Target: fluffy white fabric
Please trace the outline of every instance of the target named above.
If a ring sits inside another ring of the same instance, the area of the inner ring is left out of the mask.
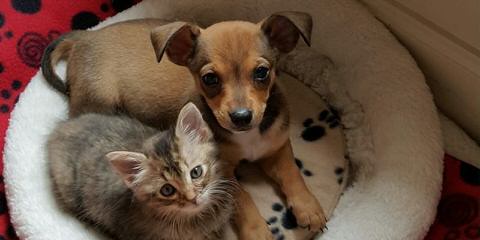
[[[120,20],[144,17],[159,17],[168,19],[189,18],[205,26],[221,20],[238,19],[257,21],[275,11],[288,10],[306,11],[314,16],[314,26],[312,48],[331,57],[337,68],[327,73],[317,67],[326,60],[310,50],[301,50],[291,55],[283,68],[304,82],[342,112],[342,121],[344,125],[348,152],[355,168],[355,184],[344,193],[328,224],[329,230],[318,239],[422,239],[433,220],[440,193],[442,174],[442,142],[439,122],[430,91],[426,85],[422,74],[409,54],[386,29],[358,2],[351,0],[294,0],[234,1],[212,0],[179,1],[169,0],[146,0],[140,4],[100,24],[104,25]],[[27,239],[67,239],[94,239],[93,233],[85,230],[73,219],[58,211],[51,211],[56,208],[49,190],[49,183],[45,173],[43,144],[46,136],[57,120],[65,116],[66,106],[61,97],[48,90],[38,74],[22,96],[13,114],[5,151],[5,176],[12,217],[20,237]]]

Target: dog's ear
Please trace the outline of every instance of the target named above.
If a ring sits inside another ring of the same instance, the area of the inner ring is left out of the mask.
[[[195,51],[196,41],[200,33],[200,28],[194,24],[183,22],[175,22],[154,28],[151,33],[151,39],[158,62],[160,62],[165,51],[171,62],[179,65],[186,66],[193,56]]]
[[[310,42],[312,27],[312,17],[307,13],[301,12],[288,11],[282,12],[275,13],[261,22],[261,29],[266,36],[271,47],[277,49],[283,53],[288,53],[294,49],[300,36],[301,36],[307,45],[310,46]]]

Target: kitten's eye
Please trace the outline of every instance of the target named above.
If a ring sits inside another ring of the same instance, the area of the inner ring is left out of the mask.
[[[207,86],[213,86],[219,84],[219,80],[218,76],[214,73],[210,72],[202,76],[202,82]]]
[[[190,175],[192,179],[194,179],[198,178],[202,175],[203,171],[202,167],[200,166],[201,165],[197,166],[191,170]]]
[[[259,81],[263,81],[267,79],[269,72],[269,68],[262,66],[260,66],[254,70],[253,76],[254,80]]]
[[[170,184],[165,184],[165,186],[164,184],[160,190],[160,192],[163,196],[168,197],[173,195],[176,191],[175,187],[174,187]]]

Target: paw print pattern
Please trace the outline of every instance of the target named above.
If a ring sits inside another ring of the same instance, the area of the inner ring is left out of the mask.
[[[315,141],[319,139],[325,135],[325,131],[326,132],[324,127],[320,125],[313,125],[314,122],[312,118],[307,118],[303,123],[303,125],[305,128],[302,133],[301,135],[304,140],[307,141]]]
[[[314,124],[314,119],[308,118],[302,123],[305,128],[302,132],[301,137],[306,141],[315,141],[323,137],[326,133],[325,127],[319,124]],[[319,113],[317,120],[320,122],[326,123],[330,129],[337,128],[340,124],[340,119],[337,111],[332,108],[330,111],[326,109]]]
[[[313,176],[313,174],[310,170],[304,169],[304,165],[302,161],[297,158],[295,158],[295,163],[304,176],[309,177]]]
[[[338,111],[333,108],[330,108],[330,111],[326,109],[321,112],[318,116],[318,120],[322,122],[326,122],[331,129],[338,127],[340,124],[340,118],[338,112]]]
[[[334,171],[337,178],[337,182],[340,186],[343,183],[344,179],[344,175],[345,169],[341,167],[336,167]]]
[[[332,116],[328,116],[328,113],[327,116],[327,123],[328,123],[330,128],[334,128],[340,125],[341,120],[340,116],[338,112],[335,108],[331,107],[330,108],[330,112]]]
[[[282,227],[284,229],[291,230],[297,228],[298,226],[296,219],[291,209],[286,207],[280,203],[274,203],[272,206],[272,210],[277,213],[278,213],[280,217],[276,216],[273,216],[268,219],[267,222],[275,240],[283,240],[286,238],[285,237],[282,231]]]

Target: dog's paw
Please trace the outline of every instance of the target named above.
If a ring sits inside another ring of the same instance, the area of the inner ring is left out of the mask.
[[[291,211],[295,217],[296,221],[299,226],[307,228],[309,231],[314,232],[323,231],[326,225],[326,218],[322,208],[318,201],[313,195],[309,194],[304,194],[306,195],[301,197],[299,196],[292,200],[289,204]]]

